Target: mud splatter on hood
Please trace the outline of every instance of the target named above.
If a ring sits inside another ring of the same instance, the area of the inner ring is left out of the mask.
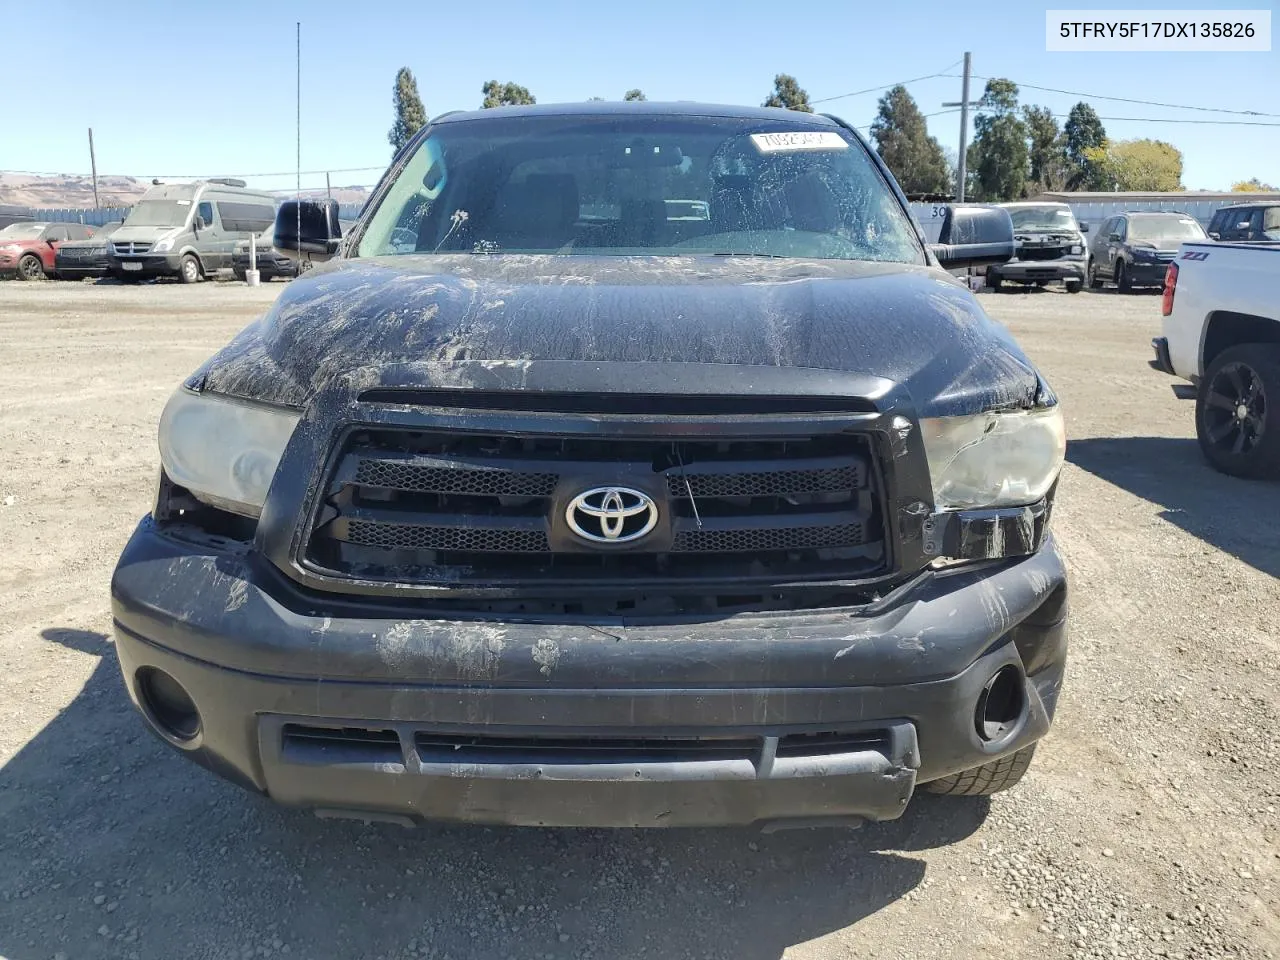
[[[420,386],[432,386],[450,365],[524,365],[545,361],[731,364],[840,371],[886,378],[904,384],[922,413],[951,413],[1025,402],[1037,393],[1038,374],[1004,328],[988,318],[971,293],[947,275],[925,266],[844,261],[808,261],[736,257],[624,257],[447,255],[337,261],[291,282],[270,311],[209,360],[191,380],[214,392],[296,406],[345,378],[355,386],[377,385],[384,370],[419,370]]]

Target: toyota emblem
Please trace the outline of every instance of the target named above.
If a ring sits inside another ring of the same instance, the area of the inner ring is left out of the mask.
[[[627,543],[642,538],[654,529],[658,521],[658,508],[654,500],[642,491],[623,487],[595,487],[580,493],[569,502],[565,515],[568,525],[573,532],[586,541],[599,544]]]

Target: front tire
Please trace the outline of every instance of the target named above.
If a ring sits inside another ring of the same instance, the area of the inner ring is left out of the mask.
[[[25,254],[18,260],[17,275],[19,279],[26,281],[42,280],[46,278],[42,262],[39,257],[33,254]]]
[[[927,792],[956,796],[977,796],[990,795],[1010,789],[1020,781],[1029,767],[1037,746],[1033,744],[1010,755],[969,770],[963,771],[925,784],[920,788]]]
[[[1117,262],[1116,269],[1116,282],[1119,294],[1130,294],[1134,291],[1131,278],[1125,262],[1121,260]]]
[[[1083,287],[1083,282],[1079,280],[1068,280],[1064,282],[1064,286],[1067,293],[1074,294],[1080,293]]]
[[[1251,479],[1280,479],[1280,346],[1273,344],[1242,344],[1225,350],[1213,359],[1200,383],[1196,403],[1196,421],[1197,437],[1204,456],[1214,468],[1228,475]]]
[[[1002,278],[998,275],[994,275],[989,272],[986,275],[986,285],[994,292],[999,292],[1002,287]]]
[[[247,282],[247,272],[239,268],[233,268],[233,275],[235,279],[241,282]]]
[[[187,254],[182,257],[179,274],[181,281],[186,284],[198,283],[202,276],[202,273],[199,260],[192,254]]]
[[[1101,289],[1103,286],[1103,282],[1098,273],[1096,264],[1090,263],[1088,270],[1088,282],[1091,289]]]

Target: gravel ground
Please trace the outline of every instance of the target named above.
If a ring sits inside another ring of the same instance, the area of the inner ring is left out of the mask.
[[[195,287],[0,283],[0,700],[0,958],[423,958],[798,957],[1280,957],[1280,778],[1277,748],[1280,485],[1229,480],[1203,466],[1192,435],[1192,411],[1145,362],[1158,324],[1158,297],[1084,293],[982,294],[987,309],[1012,329],[1064,399],[1071,441],[1054,522],[1073,576],[1073,653],[1055,727],[1021,786],[989,801],[918,795],[902,820],[853,832],[809,831],[762,835],[741,831],[630,832],[364,827],[283,810],[219,781],[161,746],[127,707],[111,645],[106,587],[117,552],[151,499],[156,470],[155,421],[172,386],[284,289],[212,282]]]

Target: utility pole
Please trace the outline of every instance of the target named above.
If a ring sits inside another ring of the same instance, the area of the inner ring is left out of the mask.
[[[93,188],[94,195],[95,209],[100,208],[98,189],[93,133],[91,126],[88,130],[89,147],[91,160],[91,168]]]
[[[963,65],[962,98],[960,102],[943,103],[942,107],[959,107],[961,111],[957,180],[957,202],[964,202],[967,171],[967,157],[968,111],[971,106],[976,107],[978,102],[971,102],[969,98],[971,73],[971,53],[965,51]]]

